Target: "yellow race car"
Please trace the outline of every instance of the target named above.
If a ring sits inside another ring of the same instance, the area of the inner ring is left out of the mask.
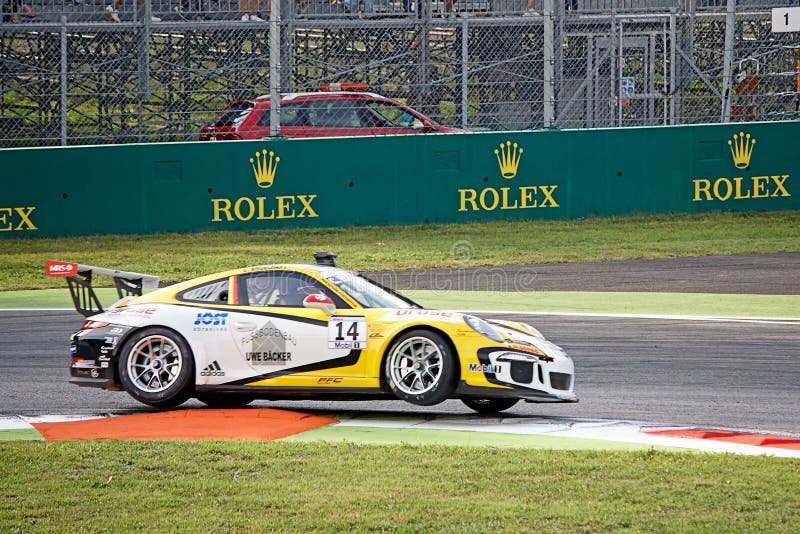
[[[71,336],[71,382],[78,385],[126,391],[137,400],[152,406],[172,407],[194,397],[211,406],[242,406],[256,399],[399,399],[418,405],[433,405],[450,398],[461,399],[467,406],[481,412],[501,411],[519,402],[575,402],[573,361],[561,348],[547,341],[534,327],[522,323],[486,320],[467,314],[423,308],[407,298],[356,273],[335,267],[332,253],[318,254],[315,265],[266,265],[213,274],[152,291],[142,296],[127,296],[103,311],[91,288],[91,274],[112,274],[117,282],[142,289],[153,277],[48,260],[48,274],[67,276],[77,307],[88,316],[82,328]]]

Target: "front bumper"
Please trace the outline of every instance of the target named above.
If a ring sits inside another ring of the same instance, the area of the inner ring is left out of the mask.
[[[123,337],[130,327],[112,324],[103,327],[78,331],[71,336],[70,341],[71,364],[70,369],[70,383],[80,386],[108,389],[119,389],[114,367],[114,354]]]
[[[477,357],[479,364],[470,364],[467,370],[468,374],[457,392],[459,395],[477,397],[510,397],[524,399],[531,402],[574,402],[578,400],[573,390],[574,376],[574,363],[563,353],[556,355],[539,355],[501,348],[485,348],[478,350]]]

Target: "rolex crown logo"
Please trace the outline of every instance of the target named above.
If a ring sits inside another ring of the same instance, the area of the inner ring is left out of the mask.
[[[255,158],[249,158],[258,186],[262,188],[268,188],[272,185],[275,178],[277,167],[281,157],[275,156],[274,152],[264,149],[260,152],[255,152]]]
[[[745,135],[743,131],[738,134],[734,134],[732,140],[728,140],[728,144],[730,148],[735,167],[739,169],[745,169],[749,167],[754,145],[756,141],[755,139],[751,139],[751,135],[749,133]]]
[[[518,144],[507,141],[505,144],[501,143],[498,149],[494,150],[503,178],[507,179],[511,179],[516,176],[518,168],[523,152],[523,148],[518,148]]]

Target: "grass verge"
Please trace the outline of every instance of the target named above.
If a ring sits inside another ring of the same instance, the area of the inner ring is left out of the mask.
[[[375,270],[545,263],[794,251],[800,250],[800,212],[726,213],[591,219],[576,221],[515,221],[472,224],[237,232],[218,232],[137,236],[94,236],[51,239],[15,239],[2,241],[3,253],[0,257],[0,290],[36,289],[62,286],[63,281],[44,277],[44,260],[50,258],[158,275],[167,283],[242,266],[286,262],[310,263],[313,251],[331,250],[340,254],[340,265],[357,270]]]
[[[450,291],[404,290],[403,294],[429,307],[441,309],[558,312],[581,313],[602,313],[652,315],[800,318],[800,295],[747,295],[725,294],[669,293],[606,292],[510,292],[506,293],[483,291]]]
[[[544,312],[611,313],[650,315],[676,315],[699,316],[800,318],[800,295],[744,295],[676,293],[593,292],[510,292],[404,290],[402,293],[429,308],[461,310]],[[0,308],[72,308],[72,302],[67,288],[58,289],[14,291],[0,292]],[[96,291],[101,302],[106,307],[117,300],[117,292],[111,288],[100,288]]]
[[[457,448],[440,446],[366,446],[343,443],[254,442],[0,442],[0,452],[4,459],[0,473],[0,531],[33,530],[39,532],[96,531],[109,529],[187,532],[232,531],[317,532],[495,532],[499,531],[598,532],[622,530],[637,532],[672,531],[732,531],[787,532],[800,523],[800,460],[657,451],[611,452]]]

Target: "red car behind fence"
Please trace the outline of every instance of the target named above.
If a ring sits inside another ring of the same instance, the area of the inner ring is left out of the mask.
[[[464,130],[441,125],[409,107],[395,100],[371,92],[335,91],[282,94],[280,101],[280,136],[292,138],[313,137],[463,132]],[[258,139],[270,136],[270,95],[265,95],[249,100],[240,100],[232,103],[201,130],[199,140],[204,141],[248,139]]]

